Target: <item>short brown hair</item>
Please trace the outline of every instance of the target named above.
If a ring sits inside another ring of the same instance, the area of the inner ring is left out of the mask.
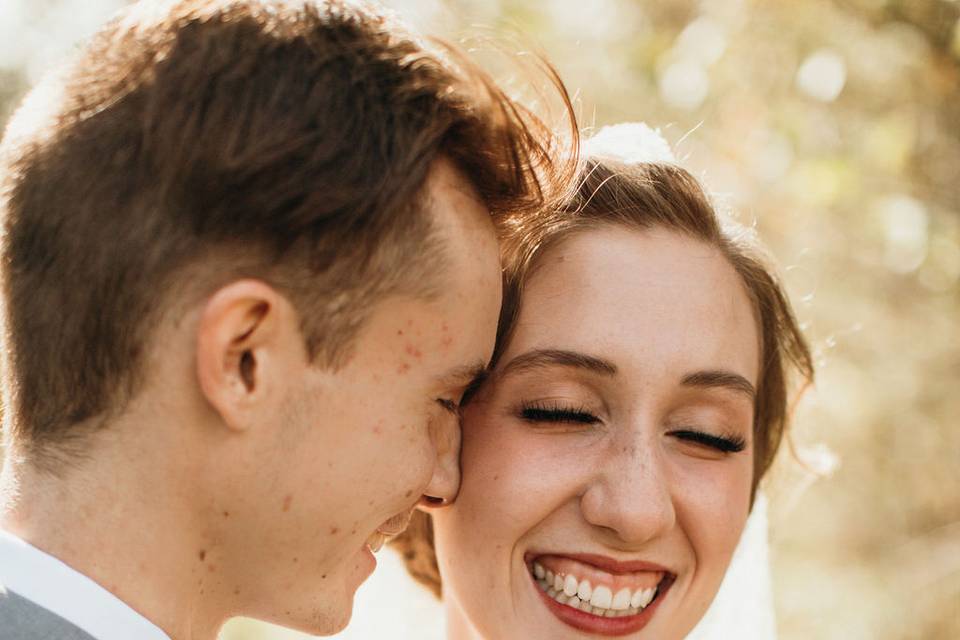
[[[289,296],[300,314],[308,354],[329,366],[339,366],[372,304],[390,293],[429,295],[442,271],[443,248],[436,242],[422,191],[430,165],[443,155],[469,178],[494,215],[540,208],[552,198],[568,163],[554,160],[558,145],[540,120],[509,98],[453,47],[434,40],[426,44],[378,11],[336,0],[298,4],[279,0],[184,0],[156,16],[143,4],[105,26],[53,83],[60,95],[40,124],[33,123],[36,94],[10,123],[2,148],[3,279],[6,331],[7,424],[18,441],[38,454],[77,435],[76,424],[100,425],[138,391],[152,326],[186,297],[197,301],[234,277],[259,277]],[[551,75],[567,108],[570,100],[558,79]]]
[[[575,195],[566,205],[544,216],[517,216],[504,226],[501,248],[507,285],[505,291],[493,365],[508,345],[521,308],[524,285],[539,256],[574,233],[607,225],[638,229],[665,228],[717,247],[739,274],[754,305],[761,341],[761,364],[754,420],[754,467],[751,500],[775,456],[787,425],[791,384],[789,373],[792,369],[802,387],[813,380],[813,364],[810,351],[772,264],[754,233],[717,212],[697,180],[687,171],[672,163],[625,164],[611,159],[588,158]],[[417,511],[409,529],[392,543],[402,554],[410,574],[440,597],[441,583],[433,542],[432,520],[428,514]]]

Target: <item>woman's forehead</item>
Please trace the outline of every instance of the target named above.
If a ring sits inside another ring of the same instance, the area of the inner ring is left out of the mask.
[[[504,355],[504,361],[532,348],[561,348],[608,358],[618,366],[669,367],[732,369],[755,383],[759,366],[759,340],[753,305],[738,274],[720,251],[706,244],[669,231],[604,228],[576,234],[550,248],[526,284],[520,314]]]

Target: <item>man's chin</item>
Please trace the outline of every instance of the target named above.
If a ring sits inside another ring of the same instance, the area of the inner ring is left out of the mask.
[[[376,565],[376,560],[368,545],[364,544],[352,557],[343,557],[344,565],[314,577],[310,583],[299,582],[285,591],[287,595],[274,602],[274,614],[266,616],[253,616],[273,624],[315,636],[329,636],[342,631],[351,621],[356,593],[359,587],[372,573]]]
[[[336,612],[337,615],[331,616],[324,620],[318,621],[319,623],[312,629],[306,632],[312,635],[327,636],[336,634],[345,629],[349,624],[352,618],[353,602],[353,596],[346,605]]]
[[[307,604],[297,608],[283,611],[279,615],[263,620],[275,625],[314,636],[329,636],[338,633],[346,628],[352,619],[353,602],[355,593],[351,592],[324,597],[323,602]]]

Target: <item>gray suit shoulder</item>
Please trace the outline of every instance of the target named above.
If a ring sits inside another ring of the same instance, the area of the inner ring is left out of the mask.
[[[0,640],[96,640],[94,637],[57,615],[12,591],[6,590],[0,584]]]

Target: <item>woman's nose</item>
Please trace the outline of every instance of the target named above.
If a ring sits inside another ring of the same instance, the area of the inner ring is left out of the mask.
[[[636,441],[628,444],[618,443],[617,449],[597,470],[581,499],[581,508],[584,518],[592,525],[609,530],[623,543],[631,545],[640,545],[657,538],[672,529],[676,520],[676,516],[669,479],[662,459],[654,445]]]

